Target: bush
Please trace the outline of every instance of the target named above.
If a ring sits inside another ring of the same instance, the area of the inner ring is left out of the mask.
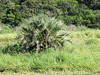
[[[2,48],[2,52],[5,53],[9,53],[11,55],[15,55],[19,53],[19,52],[23,52],[21,51],[21,47],[17,44],[13,45],[9,45],[9,44],[4,48]],[[23,51],[24,51],[24,50],[23,49]]]
[[[92,28],[96,28],[100,29],[100,24],[99,23],[97,24],[91,24],[87,25],[87,27]]]
[[[49,18],[48,16],[44,15],[40,15],[34,18],[31,18],[27,21],[28,22],[23,24],[21,32],[23,33],[23,39],[20,43],[22,48],[29,51],[34,50],[36,49],[37,53],[41,51],[39,50],[45,50],[51,47],[62,46],[64,41],[62,40],[64,40],[66,35],[67,35],[66,32],[62,31],[64,32],[57,33],[60,31],[64,30],[65,26],[63,22],[58,20],[54,18]]]

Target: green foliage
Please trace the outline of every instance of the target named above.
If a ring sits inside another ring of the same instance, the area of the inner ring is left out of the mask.
[[[3,22],[6,23],[7,23],[13,26],[13,25],[16,26],[20,23],[22,19],[22,15],[20,11],[21,6],[19,5],[14,5],[10,7],[9,8]]]
[[[100,1],[98,0],[76,0],[80,3],[82,3],[86,5],[90,8],[95,9],[93,10],[100,9],[99,7],[100,7],[99,3],[100,5]]]
[[[62,46],[65,39],[67,42],[66,36],[69,34],[66,34],[64,30],[66,26],[63,22],[58,20],[54,18],[49,18],[48,16],[44,15],[39,15],[39,16],[32,18],[31,18],[23,24],[21,31],[22,35],[23,33],[23,38],[21,42],[20,43],[20,44],[22,48],[23,49],[29,51],[36,50],[38,54],[39,51],[40,53],[40,50],[44,50],[49,48],[51,47]]]
[[[99,28],[98,24],[100,24],[100,14],[99,16],[100,10],[99,12],[100,8],[100,2],[97,0],[87,0],[89,1],[85,0],[5,0],[1,0],[0,3],[0,17],[1,15],[0,20],[4,23],[5,23],[9,24],[13,26],[17,26],[25,19],[27,19],[33,16],[40,14],[45,14],[51,17],[57,17],[55,18],[63,20],[66,24],[70,25],[72,24],[79,25],[81,25],[79,24],[84,25],[90,28]],[[15,15],[15,19],[14,17]],[[11,16],[8,16],[9,15]]]

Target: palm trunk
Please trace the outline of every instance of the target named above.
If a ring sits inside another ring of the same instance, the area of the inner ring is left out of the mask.
[[[37,55],[40,51],[40,46],[39,41],[37,41],[37,46],[36,51]]]
[[[48,42],[48,37],[46,35],[45,43],[45,47],[48,52],[48,47],[47,40]]]

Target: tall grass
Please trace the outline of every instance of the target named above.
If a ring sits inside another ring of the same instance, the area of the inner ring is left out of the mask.
[[[68,51],[64,50],[66,51],[57,51],[45,53],[35,54],[31,55],[27,53],[28,54],[19,54],[15,56],[12,56],[8,54],[4,54],[6,55],[2,54],[0,56],[0,70],[11,70],[15,72],[24,71],[37,71],[41,72],[42,71],[46,71],[50,70],[57,71],[67,70],[74,71],[90,71],[95,72],[96,70],[100,70],[100,54],[99,56],[100,52],[98,51],[93,51],[93,50],[91,51],[88,49],[81,51],[80,51],[77,47],[73,53],[66,52]],[[90,51],[85,51],[88,50]],[[82,48],[81,46],[80,48]]]
[[[14,40],[16,37],[16,33],[3,33],[5,34],[0,34],[0,41],[7,41]]]
[[[99,38],[100,32],[100,30],[96,29],[98,30],[89,29],[85,31],[75,31],[71,33],[71,38],[77,38],[75,39],[82,38]]]
[[[86,73],[86,72],[94,74],[94,73],[98,73],[99,75],[100,69],[100,38],[96,37],[98,36],[96,35],[100,33],[100,30],[88,30],[84,31],[72,32],[71,36],[73,43],[74,44],[71,44],[67,42],[65,43],[63,48],[58,48],[55,50],[52,48],[49,49],[48,52],[42,52],[38,54],[30,53],[23,53],[23,54],[21,53],[14,55],[0,53],[0,72],[1,70],[17,72],[24,71],[31,71],[29,72],[34,71],[39,72],[56,71],[67,71],[74,72],[78,71],[82,72],[81,71]],[[98,40],[98,43],[94,43],[95,40]],[[90,39],[94,39],[92,41],[92,44]],[[13,35],[12,33],[11,35]],[[87,43],[88,41],[88,45]]]
[[[13,33],[14,32],[13,28],[9,25],[5,25],[1,23],[0,24],[0,34],[7,33]]]

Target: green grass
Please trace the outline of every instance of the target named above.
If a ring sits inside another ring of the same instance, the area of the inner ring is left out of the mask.
[[[15,42],[16,34],[17,33],[10,33],[6,34],[8,33],[2,33],[4,34],[0,34],[0,48],[6,46],[7,44],[11,44]]]
[[[96,36],[100,34],[100,30],[92,30],[88,29],[90,30],[82,31],[71,32],[71,36],[73,43],[74,44],[71,44],[67,42],[64,44],[64,48],[59,48],[55,50],[51,49],[49,49],[49,52],[42,52],[39,54],[31,53],[33,54],[27,53],[22,53],[14,55],[7,54],[3,54],[0,50],[0,70],[5,70],[5,72],[1,74],[7,73],[10,75],[9,73],[11,72],[12,74],[16,73],[16,75],[22,75],[22,73],[27,72],[27,74],[31,75],[33,74],[37,75],[42,74],[44,75],[45,73],[49,75],[53,75],[58,73],[58,74],[62,75],[71,74],[93,74],[97,73],[99,75],[100,71],[100,38]],[[14,39],[16,35],[15,33],[11,33],[13,34],[8,34],[6,35],[2,34],[0,36],[4,35],[2,36],[6,37],[7,35],[10,35],[6,38],[9,38],[9,40],[11,35],[13,39]],[[3,42],[7,43],[5,40],[2,40],[0,43],[1,44]],[[8,41],[8,43],[10,43],[12,42],[10,41]],[[5,45],[6,44],[3,44],[3,48]],[[98,42],[94,42],[98,40]],[[92,43],[91,41],[92,39]]]
[[[61,71],[65,70],[76,71],[96,72],[96,71],[100,70],[100,52],[83,51],[79,52],[81,51],[76,51],[72,53],[70,53],[66,51],[54,51],[56,52],[45,53],[41,53],[37,55],[38,54],[29,55],[31,54],[19,54],[15,56],[12,56],[8,54],[5,55],[3,54],[0,55],[0,68],[1,70],[5,70],[17,72],[24,71],[33,71],[44,72],[49,70],[56,71]]]
[[[14,40],[16,37],[16,33],[8,33],[10,34],[4,33],[6,34],[0,34],[0,41],[7,41]]]

